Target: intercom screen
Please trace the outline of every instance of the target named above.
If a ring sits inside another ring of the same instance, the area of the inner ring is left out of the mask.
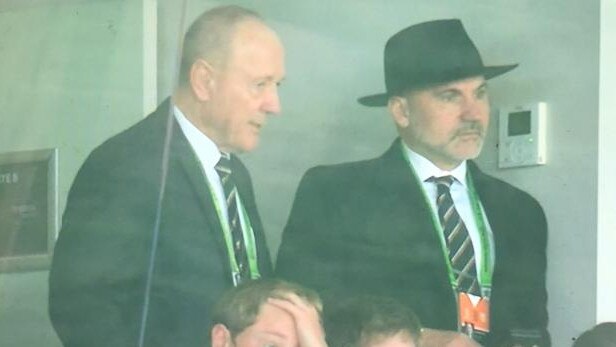
[[[508,120],[508,136],[525,135],[530,134],[531,130],[531,111],[521,111],[517,112],[509,113]]]

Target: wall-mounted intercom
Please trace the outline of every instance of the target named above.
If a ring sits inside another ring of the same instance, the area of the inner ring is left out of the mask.
[[[538,102],[532,104],[520,106],[501,108],[499,114],[499,168],[505,168],[546,164],[546,106],[545,102]]]

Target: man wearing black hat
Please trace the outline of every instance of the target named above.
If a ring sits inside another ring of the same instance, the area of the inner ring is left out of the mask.
[[[388,295],[413,308],[426,328],[461,331],[488,346],[548,346],[545,275],[546,261],[547,225],[543,211],[538,202],[528,194],[502,181],[482,173],[472,159],[479,155],[487,128],[490,112],[486,80],[511,70],[518,65],[485,66],[475,46],[458,20],[437,20],[410,26],[391,37],[386,44],[384,57],[386,93],[362,97],[358,101],[365,106],[387,106],[400,136],[381,157],[370,160],[309,169],[301,181],[279,251],[276,270],[278,275],[319,290],[326,301],[354,294]]]

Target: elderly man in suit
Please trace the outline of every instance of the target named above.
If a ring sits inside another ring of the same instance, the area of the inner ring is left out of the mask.
[[[110,139],[94,150],[80,169],[70,190],[50,273],[49,309],[52,324],[65,346],[162,346],[191,347],[208,345],[207,331],[212,307],[223,291],[242,282],[271,274],[272,267],[248,172],[234,153],[254,150],[268,115],[280,112],[277,88],[284,75],[284,53],[280,40],[256,13],[236,6],[224,6],[207,11],[195,20],[184,37],[179,85],[173,95],[142,121]]]
[[[478,51],[459,20],[437,20],[413,25],[400,31],[388,40],[384,53],[386,93],[359,98],[359,103],[368,106],[386,106],[396,126],[399,136],[382,156],[375,159],[310,169],[301,180],[279,251],[276,270],[278,275],[317,289],[326,301],[353,294],[369,294],[393,297],[413,309],[426,328],[460,331],[489,346],[533,345],[548,346],[545,275],[547,227],[545,216],[538,202],[527,193],[482,172],[472,160],[480,153],[488,124],[490,111],[486,80],[509,71],[517,65],[485,66]]]

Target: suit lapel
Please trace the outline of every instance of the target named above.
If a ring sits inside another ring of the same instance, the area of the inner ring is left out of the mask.
[[[437,294],[440,301],[437,306],[436,311],[426,312],[429,316],[433,316],[434,321],[446,322],[445,326],[452,328],[456,326],[456,306],[455,297],[449,279],[447,264],[443,253],[440,237],[433,221],[433,214],[423,191],[421,184],[414,174],[403,154],[400,139],[397,139],[386,153],[382,156],[377,164],[382,172],[381,177],[383,178],[381,182],[383,194],[388,194],[395,198],[388,202],[395,210],[396,219],[394,223],[401,223],[403,235],[398,236],[400,247],[404,247],[408,253],[408,259],[416,265],[424,265],[422,269],[415,268],[420,272],[412,277],[419,281],[431,281],[432,291]]]
[[[195,192],[197,203],[200,205],[207,224],[204,228],[204,232],[209,232],[217,245],[214,248],[218,251],[221,262],[224,265],[226,273],[231,273],[231,270],[226,251],[227,247],[224,239],[223,232],[212,194],[209,189],[206,177],[196,155],[184,135],[174,118],[171,123],[170,158],[170,168],[174,167],[178,167],[185,176],[188,183],[188,188]]]
[[[497,250],[501,243],[499,239],[499,230],[503,230],[508,226],[502,224],[508,220],[502,216],[507,213],[502,203],[504,197],[491,193],[499,190],[490,189],[490,181],[488,176],[481,172],[475,163],[471,161],[468,161],[468,166],[478,197],[485,212],[493,237]]]
[[[502,203],[506,202],[502,195],[496,192],[502,192],[502,189],[495,189],[491,188],[493,182],[490,177],[483,173],[474,162],[468,161],[468,165],[475,188],[484,211],[491,231],[495,249],[494,248],[495,255],[494,274],[499,270],[501,256],[506,245],[507,241],[505,240],[507,232],[512,224],[509,215],[508,208]]]
[[[387,201],[387,205],[396,210],[393,214],[397,220],[389,222],[400,223],[402,229],[398,228],[395,230],[404,230],[404,235],[396,235],[402,246],[412,248],[416,254],[411,255],[415,260],[422,259],[434,265],[443,275],[438,277],[444,279],[441,285],[450,288],[448,280],[448,271],[442,248],[439,231],[435,228],[432,211],[426,200],[423,190],[405,158],[401,148],[399,138],[381,158],[382,162],[376,164],[382,172],[379,176],[383,178],[381,182],[382,193],[390,197]]]
[[[435,239],[436,231],[432,222],[432,212],[425,199],[423,190],[405,158],[401,150],[401,146],[400,139],[397,139],[385,154],[380,158],[383,162],[378,164],[380,172],[379,177],[383,178],[381,182],[383,189],[387,194],[391,194],[395,199],[395,204],[398,204],[406,210],[405,219],[404,219],[407,224],[416,226],[417,230],[430,231],[424,237]]]

